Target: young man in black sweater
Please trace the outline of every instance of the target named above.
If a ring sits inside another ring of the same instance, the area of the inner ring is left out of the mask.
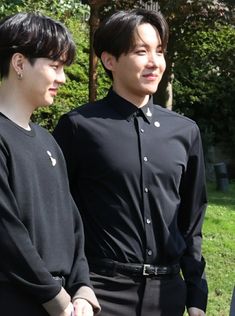
[[[68,65],[73,61],[75,53],[75,45],[66,28],[60,23],[40,14],[28,13],[19,13],[0,21],[0,74],[1,78],[0,93],[0,251],[1,255],[0,268],[0,314],[11,316],[19,314],[26,316],[93,316],[100,308],[90,284],[88,267],[84,252],[84,239],[82,222],[76,206],[70,194],[65,163],[62,153],[52,136],[44,129],[30,122],[30,117],[33,111],[40,106],[48,106],[52,104],[60,85],[65,83],[64,64]]]

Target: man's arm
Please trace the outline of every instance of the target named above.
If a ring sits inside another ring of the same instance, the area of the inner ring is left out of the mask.
[[[181,259],[181,267],[187,287],[187,309],[193,307],[197,309],[206,310],[208,292],[207,283],[204,271],[206,265],[201,253],[202,235],[202,228],[207,202],[206,184],[205,177],[204,158],[200,134],[197,125],[195,124],[191,137],[191,144],[189,150],[187,166],[181,182],[180,188],[181,202],[178,221],[181,232],[186,244],[186,249],[182,258]],[[191,315],[196,311],[192,308],[190,311]]]
[[[1,214],[0,219],[0,249],[3,260],[0,260],[0,279],[8,280],[14,284],[18,284],[35,297],[39,305],[50,301],[48,310],[50,315],[54,315],[49,311],[56,310],[62,312],[66,309],[70,302],[70,296],[52,276],[45,266],[41,258],[32,243],[31,239],[25,226],[20,219],[20,211],[17,206],[17,202],[8,181],[9,177],[8,165],[5,153],[4,155],[5,150],[0,141],[0,210]]]

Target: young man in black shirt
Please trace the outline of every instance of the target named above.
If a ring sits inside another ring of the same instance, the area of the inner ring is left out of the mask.
[[[191,120],[154,104],[151,96],[156,90],[166,67],[164,55],[168,38],[168,29],[166,21],[161,14],[140,9],[116,13],[101,24],[95,34],[94,48],[113,84],[107,96],[102,100],[84,105],[63,116],[55,129],[54,134],[64,153],[67,162],[71,191],[83,217],[85,229],[86,251],[90,268],[92,282],[102,307],[102,316],[119,316],[123,315],[138,316],[182,316],[186,306],[190,316],[205,316],[207,300],[207,285],[204,275],[205,262],[201,254],[202,224],[207,203],[202,146],[198,126]]]
[[[75,53],[75,45],[66,28],[60,23],[40,14],[28,13],[18,13],[0,21],[0,190],[0,314],[10,316],[20,315],[29,316],[93,316],[95,312],[99,311],[99,305],[90,284],[88,266],[84,251],[84,238],[82,222],[79,213],[70,193],[65,161],[59,147],[52,136],[44,129],[29,121],[33,111],[40,106],[48,106],[52,104],[59,87],[65,82],[64,64],[68,65],[73,61]]]

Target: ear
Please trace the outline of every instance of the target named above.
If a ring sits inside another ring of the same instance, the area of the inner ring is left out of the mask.
[[[102,62],[106,69],[111,70],[109,71],[113,71],[115,67],[116,62],[116,58],[112,55],[109,53],[104,51],[103,53],[102,51],[101,58]]]
[[[20,53],[14,53],[12,57],[11,62],[12,66],[18,75],[23,73],[24,65],[26,59],[24,55]]]

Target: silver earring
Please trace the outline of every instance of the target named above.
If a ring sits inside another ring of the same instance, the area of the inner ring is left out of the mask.
[[[22,80],[23,76],[23,74],[19,72],[18,71],[17,76],[18,80]]]

